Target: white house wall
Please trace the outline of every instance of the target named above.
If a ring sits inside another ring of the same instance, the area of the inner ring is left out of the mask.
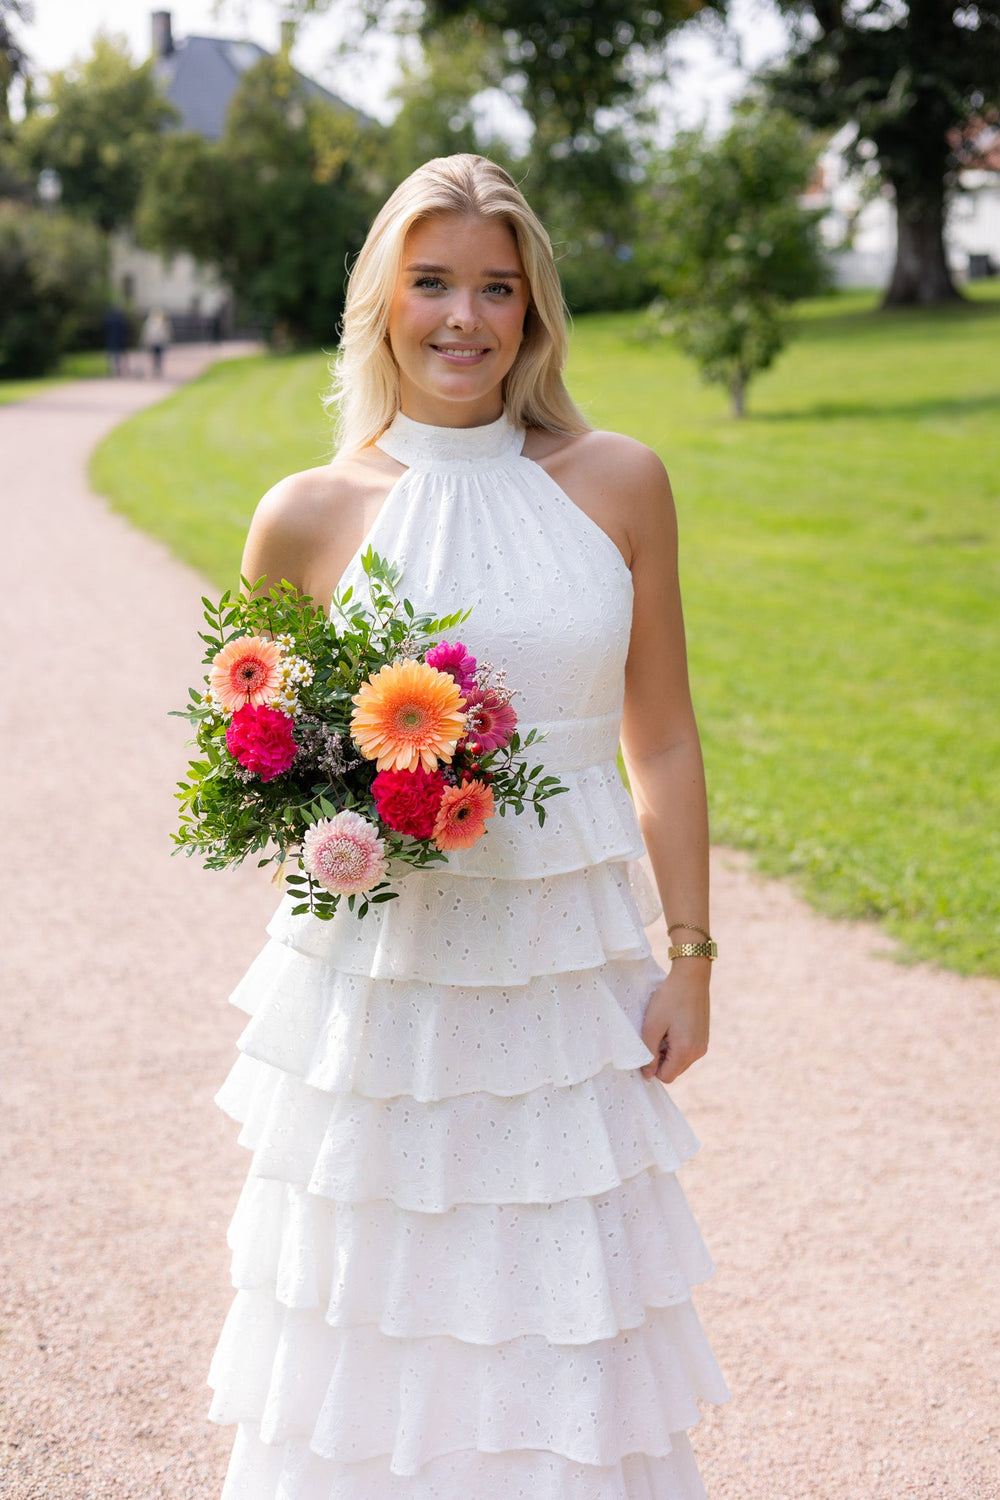
[[[187,252],[166,258],[140,248],[124,233],[112,236],[111,255],[112,285],[116,298],[129,302],[137,313],[144,314],[157,307],[173,315],[196,314],[210,318],[223,310],[229,301],[229,293],[216,274],[209,268],[199,265]]]

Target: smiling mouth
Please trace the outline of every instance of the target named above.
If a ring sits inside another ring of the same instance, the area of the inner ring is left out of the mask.
[[[488,348],[481,346],[460,346],[432,345],[434,351],[450,358],[463,359],[471,359],[481,357],[489,352]]]

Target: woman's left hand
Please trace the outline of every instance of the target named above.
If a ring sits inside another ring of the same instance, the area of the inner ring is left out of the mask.
[[[708,975],[704,971],[708,966],[708,959],[685,959],[671,967],[670,972],[653,993],[647,1006],[641,1031],[641,1038],[655,1057],[640,1069],[644,1078],[650,1079],[655,1075],[664,1085],[672,1082],[708,1050],[710,1007]]]

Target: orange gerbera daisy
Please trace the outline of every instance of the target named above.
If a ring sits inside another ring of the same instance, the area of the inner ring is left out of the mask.
[[[434,826],[433,835],[435,845],[442,850],[471,847],[485,831],[485,820],[494,815],[494,800],[492,788],[480,781],[473,779],[462,784],[450,787],[445,791]]]
[[[248,704],[255,706],[268,705],[280,686],[279,668],[282,658],[281,648],[275,643],[256,636],[236,638],[223,647],[212,660],[210,674],[211,690],[225,711],[235,712]]]
[[[382,667],[364,683],[352,700],[356,705],[351,718],[351,734],[364,758],[376,760],[377,770],[414,770],[421,765],[428,772],[435,770],[440,760],[450,761],[465,725],[465,714],[459,710],[463,697],[452,676],[409,658]]]

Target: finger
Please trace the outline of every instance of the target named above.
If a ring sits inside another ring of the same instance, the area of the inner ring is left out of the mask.
[[[666,1056],[662,1060],[656,1075],[659,1080],[665,1084],[671,1083],[690,1067],[702,1054],[694,1049],[683,1049],[675,1047],[669,1050]]]
[[[656,1075],[658,1068],[664,1063],[667,1047],[667,1040],[665,1036],[661,1041],[651,1044],[647,1042],[648,1049],[656,1054],[641,1067],[640,1071],[645,1078],[649,1079]]]

